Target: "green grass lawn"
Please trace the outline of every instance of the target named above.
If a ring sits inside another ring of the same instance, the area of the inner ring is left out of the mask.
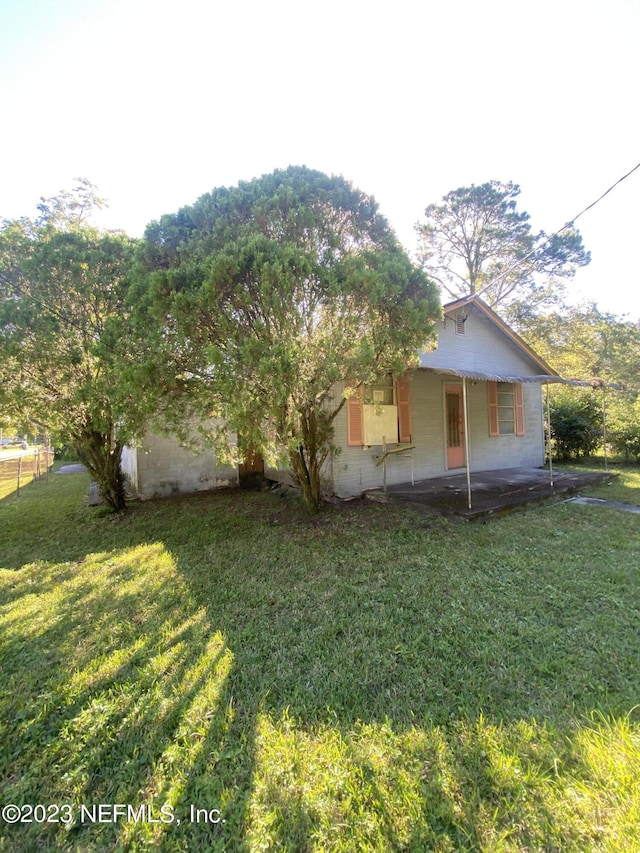
[[[603,499],[615,500],[637,505],[640,505],[640,469],[628,467],[614,467],[611,469],[619,475],[603,487],[598,487],[591,490],[585,490],[585,496],[591,496]],[[593,467],[593,470],[603,470],[602,466],[597,468]]]
[[[355,503],[310,517],[293,500],[260,493],[224,493],[137,504],[121,518],[85,506],[86,475],[54,475],[0,501],[0,781],[3,805],[15,804],[26,823],[0,822],[0,851],[222,850],[234,851],[640,851],[640,518],[603,507],[556,504],[483,523],[453,524],[410,508]],[[616,486],[640,504],[639,472],[629,468]],[[113,804],[131,807],[121,816]]]

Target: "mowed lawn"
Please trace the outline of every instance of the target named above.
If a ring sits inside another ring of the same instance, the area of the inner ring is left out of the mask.
[[[640,516],[600,507],[557,504],[482,523],[456,524],[409,509],[356,502],[309,517],[294,500],[263,493],[224,493],[136,504],[121,518],[85,506],[88,477],[56,474],[0,501],[0,786],[4,820],[0,819],[0,851],[216,850],[245,851],[640,851]],[[621,476],[615,495],[640,504],[640,477],[633,470]]]

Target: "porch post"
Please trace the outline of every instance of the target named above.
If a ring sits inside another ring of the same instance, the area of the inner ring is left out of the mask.
[[[605,472],[608,472],[607,445],[606,413],[606,405],[605,401],[606,397],[606,389],[604,383],[602,386],[602,409],[603,431],[603,444],[604,456]]]
[[[464,436],[465,462],[467,483],[468,503],[468,508],[472,509],[472,496],[470,474],[469,445],[469,424],[467,398],[466,379],[463,375],[463,399],[464,421]]]
[[[549,461],[550,484],[553,488],[554,484],[552,454],[551,421],[550,416],[550,405],[549,384],[547,381],[546,386],[546,403],[547,415],[546,419],[547,435],[547,442]]]
[[[383,493],[386,494],[387,492],[387,457],[386,436],[383,436],[382,448],[383,458]]]

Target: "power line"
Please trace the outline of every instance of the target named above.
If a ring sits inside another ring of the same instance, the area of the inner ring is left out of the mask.
[[[568,222],[551,237],[553,237],[560,233],[565,229],[572,226],[577,219],[597,204],[603,199],[617,186],[634,172],[640,168],[640,163],[639,163],[627,173],[619,179],[600,196],[600,197],[590,204],[569,222]]]
[[[601,201],[616,187],[637,170],[640,168],[640,162],[628,172],[620,178],[595,200],[574,217],[568,221],[559,229],[547,237],[540,246],[536,246],[532,251],[517,261],[511,266],[498,275],[490,282],[473,295],[480,295],[508,274],[520,266],[533,255],[538,252],[540,248],[545,246],[565,230],[572,227],[577,219],[595,206]]]

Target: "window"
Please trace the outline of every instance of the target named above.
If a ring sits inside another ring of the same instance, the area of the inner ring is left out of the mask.
[[[364,401],[365,405],[381,405],[390,406],[394,405],[394,385],[391,375],[378,381],[376,384],[365,386],[364,391]]]
[[[383,444],[411,443],[411,422],[409,380],[405,378],[395,381],[390,376],[380,379],[378,383],[360,388],[357,393],[347,399],[347,446],[366,446]]]
[[[515,405],[514,388],[513,384],[501,382],[497,384],[497,411],[498,433],[502,435],[515,433]]]
[[[488,382],[489,436],[514,435],[524,435],[524,419],[522,385],[518,383],[496,382]]]

